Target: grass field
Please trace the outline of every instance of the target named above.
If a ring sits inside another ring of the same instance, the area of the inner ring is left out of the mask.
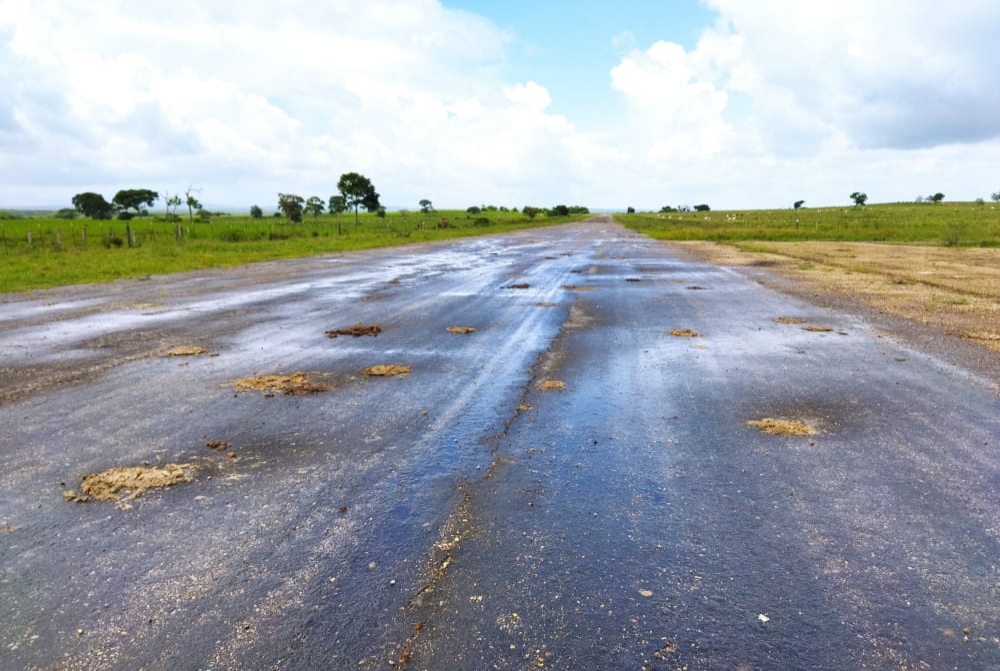
[[[123,220],[96,221],[87,219],[23,218],[0,220],[0,293],[137,277],[187,270],[236,266],[251,262],[472,236],[577,221],[589,215],[576,215],[549,218],[540,213],[533,221],[520,213],[488,211],[473,216],[463,211],[441,211],[430,214],[392,212],[382,219],[373,214],[360,214],[360,225],[355,226],[353,214],[308,216],[299,224],[288,224],[284,219],[267,217],[255,220],[247,216],[219,216],[204,222],[184,218],[176,223],[154,216]],[[448,226],[442,226],[442,219],[448,219]]]
[[[884,242],[957,246],[1000,247],[1000,208],[993,204],[957,203],[930,204],[902,203],[856,207],[850,206],[831,208],[717,212],[661,213],[647,213],[615,216],[619,222],[634,230],[658,239],[669,240],[702,240],[722,242],[751,241],[803,241],[808,240]]]

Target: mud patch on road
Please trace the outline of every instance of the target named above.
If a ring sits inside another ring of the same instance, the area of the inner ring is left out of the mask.
[[[299,371],[290,375],[268,375],[243,378],[231,383],[238,392],[257,391],[273,394],[279,393],[292,396],[299,396],[332,391],[333,386],[320,380],[320,373],[307,373]]]
[[[67,501],[82,503],[92,501],[115,501],[137,499],[149,490],[158,489],[193,480],[191,473],[196,468],[192,463],[184,464],[168,464],[162,467],[135,466],[131,467],[115,467],[102,472],[87,475],[83,477],[79,494],[72,490],[62,493]]]
[[[774,435],[795,436],[810,436],[815,435],[819,432],[814,427],[800,420],[791,420],[765,417],[759,420],[749,420],[747,424],[759,429],[763,433]]]
[[[544,380],[538,383],[539,389],[544,390],[565,390],[566,386],[565,382],[557,380]]]
[[[163,354],[166,356],[174,357],[187,356],[200,356],[209,352],[206,348],[198,346],[178,346],[168,350]]]
[[[587,292],[596,290],[596,287],[591,286],[577,285],[563,285],[561,288],[568,291]]]
[[[637,283],[642,282],[641,278],[633,277],[629,277],[625,279],[626,282],[631,283]]]
[[[811,332],[829,332],[833,331],[833,328],[828,326],[822,325],[818,325],[810,324],[802,327],[803,330]]]
[[[412,371],[412,367],[407,365],[386,364],[371,366],[363,371],[364,376],[385,377],[389,377],[409,375]]]
[[[510,289],[526,289],[530,287],[530,283],[517,283],[515,284],[511,284],[503,288]]]
[[[973,332],[965,335],[964,337],[988,348],[996,351],[1000,351],[1000,334],[996,333],[982,332]]]
[[[465,326],[453,326],[446,329],[449,333],[457,335],[465,334],[469,334],[475,332],[477,328]]]
[[[780,324],[803,324],[809,321],[805,318],[800,317],[780,316],[773,319],[774,322]]]
[[[554,302],[537,302],[539,303],[535,303],[536,307],[555,307],[559,305],[558,303]]]
[[[690,329],[678,329],[674,328],[667,332],[669,335],[677,337],[683,337],[692,338],[699,337],[702,335],[700,333]]]
[[[340,335],[357,337],[366,336],[376,337],[382,330],[379,325],[373,325],[358,324],[353,326],[344,328],[328,330],[325,334],[330,338],[336,338]]]

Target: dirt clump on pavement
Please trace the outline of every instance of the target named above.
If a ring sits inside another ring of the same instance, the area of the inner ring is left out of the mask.
[[[668,333],[668,335],[679,337],[687,337],[689,338],[698,337],[702,334],[690,329],[671,329]]]
[[[789,420],[765,417],[759,420],[749,420],[746,424],[758,428],[761,432],[773,435],[796,436],[809,436],[818,434],[817,430],[808,424],[799,420]]]
[[[539,383],[539,388],[543,390],[566,390],[566,385],[563,381],[555,380],[544,380]]]
[[[458,335],[459,334],[469,334],[474,332],[477,330],[473,327],[463,326],[453,326],[446,329],[449,333]]]
[[[555,307],[559,304],[558,303],[552,302],[539,302],[535,304],[538,307]]]
[[[802,330],[813,332],[829,332],[833,331],[832,327],[821,325],[817,325],[811,324],[802,327]]]
[[[326,331],[326,335],[330,338],[336,338],[340,335],[357,337],[366,336],[376,337],[382,330],[379,325],[373,325],[358,324],[351,327],[336,329]]]
[[[781,316],[773,319],[774,322],[780,324],[803,324],[809,321],[805,318],[799,317],[793,317]]]
[[[593,291],[597,288],[592,286],[574,285],[563,285],[562,289],[570,291],[576,291],[580,292]]]
[[[642,281],[641,278],[631,277],[625,279],[626,282],[631,283],[638,283]]]
[[[236,381],[231,385],[238,391],[260,391],[272,394],[280,393],[292,396],[297,396],[328,392],[333,389],[332,385],[318,380],[315,373],[306,373],[301,371],[288,375],[268,375],[243,378]]]
[[[382,365],[376,365],[365,369],[363,373],[366,376],[385,377],[409,375],[412,371],[412,366],[392,364],[384,364]]]
[[[512,289],[526,289],[530,287],[530,283],[515,283],[503,288]]]
[[[177,346],[166,351],[164,356],[197,356],[205,354],[209,351],[206,348],[198,346]]]
[[[168,464],[162,467],[135,466],[131,467],[116,467],[97,473],[87,475],[83,478],[79,494],[71,490],[63,493],[66,500],[74,502],[131,500],[138,498],[151,489],[158,489],[193,480],[190,474],[196,466],[189,464]]]

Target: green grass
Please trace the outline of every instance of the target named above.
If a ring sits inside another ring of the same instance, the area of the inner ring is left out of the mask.
[[[671,240],[704,240],[724,242],[751,241],[864,241],[965,246],[1000,247],[1000,208],[992,204],[981,206],[974,203],[914,204],[893,204],[792,210],[724,211],[701,213],[645,213],[630,215],[615,215],[619,222],[634,230],[658,239]]]
[[[372,214],[360,214],[360,225],[355,225],[353,215],[306,217],[301,224],[287,224],[283,218],[252,219],[245,216],[214,217],[208,222],[180,220],[183,239],[175,239],[175,224],[156,216],[123,221],[97,221],[86,219],[23,218],[0,220],[0,292],[48,288],[62,285],[101,282],[188,270],[237,266],[253,262],[474,236],[577,221],[589,215],[548,218],[542,213],[534,221],[518,213],[488,211],[475,216],[462,212],[438,212],[430,215],[390,213],[383,220]],[[126,239],[126,222],[132,231],[134,245],[130,248]],[[448,218],[450,227],[440,227],[441,218]]]

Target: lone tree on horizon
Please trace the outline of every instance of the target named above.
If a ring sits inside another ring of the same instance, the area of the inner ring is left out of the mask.
[[[863,192],[855,191],[849,196],[854,202],[855,206],[864,206],[868,198],[867,194]]]
[[[363,207],[369,212],[377,211],[380,207],[379,196],[372,183],[367,177],[355,172],[350,172],[342,175],[338,182],[338,189],[347,207],[354,209],[356,226],[359,225],[358,208]]]

